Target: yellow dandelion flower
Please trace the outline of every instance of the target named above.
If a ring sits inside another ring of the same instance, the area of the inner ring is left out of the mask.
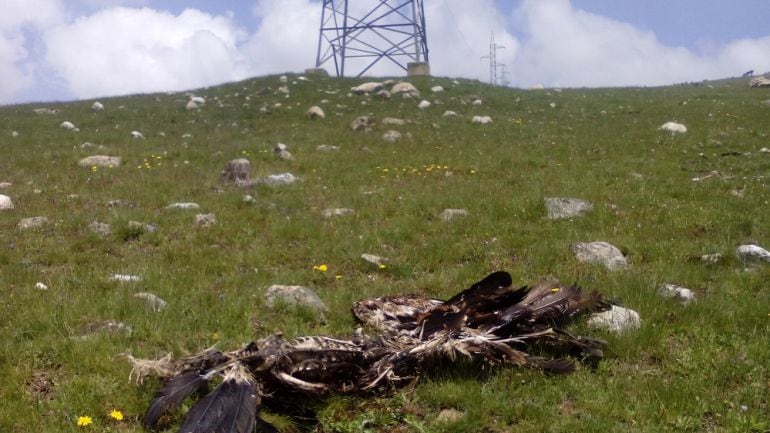
[[[386,269],[387,266],[385,264],[381,264],[377,267],[380,269]]]
[[[335,275],[335,279],[339,280],[342,279],[342,275]]]
[[[313,266],[313,269],[321,272],[325,272],[328,270],[328,266],[325,264],[319,264],[321,265],[317,265]]]
[[[472,174],[476,174],[476,171],[474,170],[470,170],[471,175]]]
[[[123,413],[121,411],[114,409],[109,413],[109,415],[110,417],[118,421],[122,421],[124,417]]]
[[[77,420],[77,426],[80,427],[84,427],[89,425],[93,423],[92,417],[88,416],[79,416]]]
[[[560,291],[561,289],[557,287],[554,288],[553,289],[552,287],[551,292],[556,293]]]

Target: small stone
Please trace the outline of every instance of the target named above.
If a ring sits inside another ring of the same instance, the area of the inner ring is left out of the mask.
[[[211,213],[205,214],[195,214],[195,225],[202,227],[208,227],[213,226],[216,222],[216,218],[215,214]]]
[[[418,105],[419,110],[420,109],[424,109],[428,108],[432,105],[431,102],[430,102],[426,100],[422,100]]]
[[[167,302],[161,298],[154,294],[147,292],[139,292],[132,295],[136,298],[146,301],[147,305],[155,312],[159,312],[167,307]]]
[[[456,218],[461,217],[465,217],[468,215],[468,211],[464,209],[446,209],[440,214],[440,218],[445,221],[450,221]]]
[[[330,218],[335,217],[346,216],[355,214],[355,210],[348,208],[334,208],[330,209],[324,209],[323,214],[324,218]]]
[[[86,338],[92,335],[101,333],[114,334],[122,333],[129,337],[132,333],[132,328],[124,323],[114,320],[101,320],[86,324],[86,325],[79,327],[77,333],[80,338]]]
[[[115,156],[97,155],[93,155],[82,159],[77,163],[82,167],[90,168],[93,167],[107,167],[107,168],[120,166],[122,162],[122,158]]]
[[[42,115],[53,115],[58,113],[59,111],[58,109],[40,108],[36,108],[32,110],[35,114]]]
[[[128,228],[137,232],[142,233],[146,232],[149,233],[153,233],[157,232],[157,226],[154,224],[146,224],[136,221],[131,220],[127,224]]]
[[[390,143],[394,143],[402,138],[402,134],[398,131],[394,130],[388,130],[383,134],[382,138],[385,142]]]
[[[366,253],[360,255],[360,257],[367,262],[378,266],[384,265],[384,264],[388,259],[379,256]]]
[[[760,153],[770,153],[770,148],[764,147],[759,150]]]
[[[713,253],[715,254],[709,254],[703,255],[699,257],[699,260],[704,263],[713,264],[720,262],[722,259],[722,255],[718,253]]]
[[[488,124],[493,122],[492,118],[489,116],[474,116],[472,119],[472,123],[475,124]]]
[[[101,102],[97,101],[95,101],[92,105],[92,107],[91,107],[93,111],[98,112],[104,111],[104,106]]]
[[[455,117],[459,115],[455,112],[450,110],[446,110],[442,115],[442,117]]]
[[[37,282],[35,285],[35,289],[40,290],[48,290],[48,286],[41,282]]]
[[[88,229],[92,232],[102,236],[109,236],[112,232],[112,228],[110,224],[102,223],[98,221],[93,221],[89,224]]]
[[[759,246],[751,244],[738,246],[736,250],[736,255],[738,259],[745,261],[761,261],[770,262],[770,252],[763,248]]]
[[[661,126],[657,129],[669,132],[673,134],[682,133],[686,133],[687,129],[685,125],[679,123],[673,122],[666,122]]]
[[[278,150],[276,153],[279,158],[286,161],[292,161],[294,160],[293,156],[289,151],[284,149],[285,150]]]
[[[391,99],[392,96],[390,91],[383,89],[375,93],[375,96],[383,100],[387,100]]]
[[[25,218],[20,221],[17,226],[19,229],[24,230],[30,229],[42,226],[49,222],[48,218],[44,216],[37,216],[35,217]]]
[[[673,284],[667,284],[660,285],[659,292],[662,296],[670,298],[674,298],[684,303],[688,303],[695,300],[695,296],[693,292],[689,289],[684,287]]]
[[[248,195],[244,195],[242,201],[245,203],[251,204],[256,203],[256,199],[251,195],[247,194]]]
[[[406,124],[406,121],[402,119],[389,117],[387,117],[382,119],[381,123],[384,125],[389,125],[402,126]]]
[[[336,146],[323,144],[316,147],[316,150],[322,152],[330,152],[339,150],[339,146]]]
[[[170,210],[174,209],[191,210],[199,209],[200,205],[196,203],[192,202],[178,202],[176,203],[172,203],[165,207],[165,209]]]
[[[305,115],[310,119],[323,119],[325,118],[325,114],[323,110],[318,106],[312,106],[306,111]]]
[[[0,182],[0,189],[7,189],[13,186],[13,184],[9,182]]]
[[[353,131],[365,131],[370,129],[370,126],[374,124],[374,120],[368,116],[358,116],[351,122],[350,127]]]
[[[278,174],[269,175],[260,181],[266,185],[273,186],[277,186],[293,184],[300,179],[290,173],[282,173]]]
[[[11,136],[15,138],[19,136],[19,135],[18,131],[15,131],[15,130],[11,132]]]
[[[67,121],[63,121],[60,125],[61,128],[68,130],[76,132],[80,130],[71,122]]]
[[[188,111],[196,111],[200,109],[199,105],[194,101],[192,100],[190,100],[186,103],[185,108]]]
[[[0,211],[5,210],[10,210],[14,209],[14,205],[10,197],[0,194]]]
[[[141,281],[142,278],[140,276],[123,274],[112,274],[109,279],[112,281],[123,282],[137,282]]]
[[[131,136],[135,139],[145,139],[144,135],[140,132],[135,130],[133,131],[131,131]]]
[[[547,211],[547,219],[567,219],[581,216],[593,209],[593,205],[589,202],[581,199],[573,198],[548,197],[544,199],[545,204]]]
[[[445,91],[445,90],[442,86],[438,85],[431,88],[431,91],[434,93],[440,93]]]
[[[594,314],[589,318],[587,323],[589,327],[596,329],[603,329],[618,334],[637,329],[641,326],[641,320],[639,315],[636,311],[615,305],[612,305],[609,310]]]
[[[289,95],[290,93],[288,86],[280,86],[277,90],[277,92],[285,95]]]
[[[382,89],[383,84],[379,82],[367,82],[351,88],[351,93],[358,95],[362,95],[376,92]]]
[[[459,411],[455,409],[442,409],[436,417],[436,421],[444,423],[455,423],[465,418],[466,414],[465,412]]]
[[[579,243],[575,243],[570,246],[571,251],[579,261],[589,263],[598,263],[603,265],[610,270],[624,269],[627,265],[627,261],[620,250],[616,247],[606,242],[601,242]]]
[[[393,86],[390,91],[392,95],[396,95],[401,94],[406,97],[419,96],[419,92],[415,86],[408,82],[401,82],[394,85]]]
[[[110,200],[105,204],[107,208],[116,208],[121,207],[132,208],[136,207],[136,204],[132,202],[125,200],[120,199],[116,199],[114,200]]]
[[[324,312],[328,309],[318,295],[310,289],[302,286],[276,285],[269,286],[264,295],[265,302],[268,307],[273,307],[280,303],[283,303],[291,305],[304,306],[320,312]]]
[[[481,106],[483,103],[484,102],[480,99],[475,99],[472,101],[472,105],[477,106]]]
[[[288,77],[285,75],[283,75],[279,77],[279,81],[282,83],[287,83],[288,81]]]

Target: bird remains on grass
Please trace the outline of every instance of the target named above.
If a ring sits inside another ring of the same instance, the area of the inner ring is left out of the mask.
[[[606,304],[598,293],[583,294],[577,285],[563,286],[553,279],[513,290],[511,276],[506,272],[495,272],[445,301],[414,295],[390,296],[359,301],[352,306],[353,315],[363,324],[376,331],[377,335],[368,336],[359,329],[351,339],[340,339],[323,336],[301,337],[287,342],[278,334],[251,342],[241,349],[228,352],[211,349],[174,361],[167,357],[157,361],[129,358],[133,365],[132,376],[141,381],[148,375],[159,375],[165,384],[155,395],[143,419],[146,428],[155,429],[168,421],[168,417],[189,395],[204,395],[187,411],[180,433],[251,433],[256,428],[264,432],[278,431],[258,416],[262,407],[279,410],[296,407],[299,401],[337,394],[368,394],[408,384],[438,362],[452,362],[460,358],[476,359],[491,365],[511,364],[554,373],[566,373],[575,370],[574,358],[596,362],[603,357],[602,347],[607,343],[599,339],[572,335],[563,328],[584,312],[605,308]],[[215,389],[205,394],[212,384]]]

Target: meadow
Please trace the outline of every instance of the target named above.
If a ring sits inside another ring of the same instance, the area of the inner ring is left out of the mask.
[[[736,246],[751,243],[770,248],[770,153],[769,90],[748,88],[748,78],[655,88],[520,90],[446,78],[410,79],[423,94],[417,100],[347,95],[362,80],[288,76],[289,96],[277,91],[282,84],[277,75],[192,91],[208,100],[200,111],[186,111],[186,92],[105,98],[103,113],[91,110],[93,100],[0,107],[0,182],[10,182],[0,193],[11,197],[16,208],[0,212],[0,432],[142,432],[140,419],[159,383],[150,379],[140,386],[128,380],[131,367],[123,354],[149,359],[194,353],[212,345],[227,351],[269,333],[349,336],[357,325],[349,312],[352,301],[367,297],[413,292],[445,299],[494,270],[507,270],[519,286],[550,276],[597,291],[640,314],[642,327],[619,335],[578,326],[575,331],[609,340],[603,362],[562,377],[516,368],[481,368],[473,363],[438,369],[408,387],[372,397],[333,397],[316,405],[317,423],[268,413],[264,417],[286,432],[769,432],[770,420],[770,263],[747,263],[735,257]],[[264,291],[271,284],[304,285],[317,293],[329,310],[322,316],[302,307],[264,305]],[[621,248],[631,266],[615,271],[577,261],[568,248],[572,243],[604,240]],[[301,179],[292,185],[239,187],[220,180],[220,171],[233,158],[248,158],[254,178],[288,171]],[[594,210],[577,219],[547,220],[545,197],[576,197],[593,202]],[[686,305],[657,292],[664,282],[692,288],[697,300]],[[80,167],[79,159],[96,154],[122,156],[121,166]],[[147,291],[167,301],[167,308],[157,312],[133,294]],[[369,132],[349,130],[349,123],[361,114],[377,120]],[[667,120],[686,124],[688,133],[675,135],[657,130]],[[44,215],[50,222],[36,228],[19,230],[20,219]],[[217,222],[209,227],[195,226],[195,213],[215,213]],[[444,222],[439,215],[446,208],[466,209],[469,215]],[[327,118],[311,120],[303,114],[311,105],[321,105]],[[353,214],[325,219],[323,211],[334,208],[354,208]],[[388,258],[383,268],[360,259],[363,252]],[[295,159],[281,160],[272,149],[284,142]],[[201,210],[165,209],[173,202],[196,202]],[[385,143],[381,135],[390,128],[404,134],[396,143]],[[104,236],[88,228],[94,220],[112,226]],[[385,116],[409,120],[404,126],[381,125]],[[471,124],[473,115],[491,115],[491,125]],[[140,281],[113,281],[113,274],[138,275]],[[698,260],[704,254],[722,254],[714,264]],[[78,133],[59,128],[64,120],[76,124]],[[59,110],[56,114],[34,114],[39,106]],[[416,107],[422,98],[434,102],[427,110]],[[317,150],[323,144],[340,147],[331,153]],[[154,225],[155,231],[144,230],[130,221]],[[442,117],[445,110],[457,111],[458,117]],[[133,139],[132,130],[140,131],[146,139]],[[454,417],[437,417],[448,409]],[[445,92],[430,93],[439,84]]]

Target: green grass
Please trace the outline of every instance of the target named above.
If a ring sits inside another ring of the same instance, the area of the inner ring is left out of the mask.
[[[16,209],[0,213],[0,374],[0,431],[33,432],[97,431],[141,432],[140,418],[158,384],[152,380],[139,387],[127,381],[130,368],[121,353],[148,358],[188,354],[212,345],[229,350],[266,333],[349,335],[355,326],[348,307],[359,298],[413,292],[446,298],[494,270],[508,270],[521,285],[547,275],[598,290],[641,313],[642,329],[619,336],[597,333],[611,342],[604,361],[594,370],[586,367],[569,376],[550,377],[513,368],[485,370],[466,364],[421,378],[412,388],[375,398],[336,397],[315,407],[321,423],[309,427],[271,413],[267,416],[285,431],[514,432],[763,432],[770,431],[770,265],[748,266],[734,258],[735,246],[749,241],[770,247],[769,191],[770,155],[758,151],[770,145],[769,109],[759,103],[770,95],[739,80],[714,83],[713,87],[684,87],[529,91],[493,88],[474,82],[437,78],[413,80],[426,97],[443,102],[421,112],[415,99],[382,101],[345,95],[356,80],[319,79],[291,84],[291,98],[276,94],[278,77],[268,77],[196,91],[209,100],[202,112],[185,112],[185,94],[142,95],[102,100],[107,111],[91,113],[91,101],[0,107],[0,180],[14,185],[0,192],[13,198]],[[262,294],[270,284],[299,284],[313,288],[330,308],[324,322],[305,310],[264,306]],[[289,171],[303,180],[293,186],[242,189],[221,182],[218,175],[227,161],[240,157],[251,160],[253,177]],[[571,243],[597,240],[609,241],[626,251],[632,267],[614,272],[577,262],[568,250]],[[377,124],[371,133],[353,132],[346,127],[357,115],[410,118],[403,141],[388,145],[379,138],[388,127]],[[596,205],[590,215],[571,221],[545,220],[544,196],[580,197]],[[654,292],[665,281],[695,289],[699,301],[686,307]],[[212,228],[193,227],[194,211],[163,209],[176,201],[195,201],[219,220]],[[91,153],[123,156],[123,166],[93,171],[76,163]],[[131,326],[133,333],[81,335],[91,323],[112,319]],[[170,304],[157,314],[132,295],[142,290],[155,293]],[[47,216],[51,224],[25,232],[15,227],[22,217]],[[669,119],[687,124],[687,135],[671,136],[656,129]],[[465,208],[470,216],[446,224],[438,216],[446,208]],[[326,120],[306,120],[303,111],[325,99]],[[358,258],[364,252],[388,257],[388,268],[380,270]],[[102,238],[86,228],[94,220],[112,224],[114,234]],[[324,220],[324,208],[353,207],[356,215]],[[296,160],[280,161],[270,150],[278,142],[286,143]],[[450,407],[466,414],[457,422],[439,422],[435,415]],[[723,262],[709,266],[688,258],[709,253],[723,253]],[[127,226],[130,220],[158,225],[156,233],[140,233]],[[141,283],[119,283],[108,280],[113,273],[141,275]],[[41,105],[62,110],[54,116],[34,114],[31,109]],[[471,125],[471,116],[492,115],[492,125]],[[722,175],[697,183],[690,179],[713,169]],[[127,416],[119,423],[106,416],[115,407]],[[75,420],[92,415],[95,424],[80,429]],[[65,119],[82,129],[75,133],[58,128]],[[316,152],[319,144],[340,145],[338,152]],[[119,198],[135,205],[109,208],[106,203]],[[429,87],[442,84],[448,91],[432,97]],[[264,114],[258,108],[279,102],[283,105]],[[484,98],[482,107],[470,105],[472,94]],[[458,111],[460,118],[441,118],[444,110]],[[134,141],[129,132],[137,129],[148,138]],[[330,268],[325,275],[312,269],[322,262]],[[86,140],[104,149],[81,149]],[[253,205],[242,202],[246,193],[256,197]],[[49,291],[35,290],[35,282],[45,282]]]

